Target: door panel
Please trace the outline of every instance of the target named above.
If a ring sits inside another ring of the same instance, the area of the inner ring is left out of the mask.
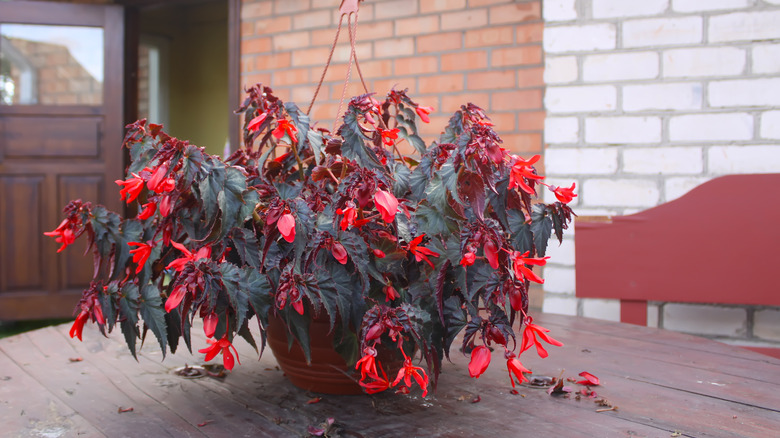
[[[123,153],[120,147],[123,133],[124,20],[122,7],[116,6],[65,4],[61,3],[0,1],[0,114],[0,319],[27,319],[71,316],[83,289],[88,285],[92,275],[92,255],[82,256],[86,245],[82,240],[58,254],[59,243],[41,233],[55,229],[63,218],[62,209],[70,199],[82,199],[105,205],[111,210],[122,212],[123,206],[115,190],[107,190],[107,186],[123,176]]]

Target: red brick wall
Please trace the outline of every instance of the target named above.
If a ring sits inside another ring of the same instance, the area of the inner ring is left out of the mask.
[[[543,83],[542,24],[539,0],[367,0],[360,5],[357,49],[358,59],[369,89],[382,96],[392,87],[409,89],[411,97],[420,104],[437,108],[431,124],[423,126],[425,140],[435,139],[452,113],[462,104],[470,101],[486,109],[496,125],[507,149],[527,155],[542,152],[543,106]],[[261,82],[272,87],[280,98],[294,101],[304,109],[308,106],[330,49],[339,17],[337,10],[341,0],[243,0],[241,14],[241,54],[242,86]],[[330,128],[338,106],[349,53],[346,18],[334,59],[312,113],[313,118]],[[353,81],[347,92],[347,98],[363,92],[354,69]]]

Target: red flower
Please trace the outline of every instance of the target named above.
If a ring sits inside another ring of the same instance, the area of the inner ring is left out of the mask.
[[[433,263],[429,260],[427,256],[439,257],[439,254],[427,248],[418,246],[424,237],[425,233],[413,239],[410,243],[405,249],[415,255],[416,261],[424,261],[434,268]]]
[[[233,352],[235,355],[235,359],[240,365],[240,362],[237,351],[230,341],[227,338],[227,333],[223,338],[218,341],[215,341],[211,339],[206,339],[212,346],[199,350],[200,353],[206,353],[205,361],[211,361],[217,354],[221,352],[223,356],[223,362],[225,369],[232,370],[234,366],[234,361]],[[232,348],[233,354],[230,350]]]
[[[533,323],[533,319],[529,316],[527,318],[525,327],[523,333],[520,353],[524,352],[536,344],[537,352],[541,358],[546,358],[548,354],[544,347],[541,344],[537,337],[551,345],[558,346],[563,346],[563,344],[546,334],[550,330]]]
[[[291,122],[285,119],[282,119],[277,122],[277,127],[272,133],[275,138],[279,140],[287,134],[289,137],[291,142],[296,142],[297,140],[296,134],[298,130]]]
[[[210,258],[211,254],[211,246],[205,246],[201,248],[194,254],[187,249],[184,245],[176,242],[171,242],[171,245],[183,252],[184,256],[174,260],[167,265],[165,269],[175,269],[178,273],[183,269],[188,262],[195,261],[206,258]]]
[[[416,112],[420,118],[424,123],[429,123],[430,121],[428,114],[429,115],[435,109],[432,107],[422,106],[418,105],[416,109]]]
[[[164,196],[160,204],[159,209],[160,213],[163,217],[167,217],[170,214],[171,210],[171,203],[172,201],[171,196]]]
[[[400,297],[400,296],[395,288],[393,287],[391,283],[386,285],[383,289],[384,292],[386,296],[386,301],[389,302],[395,299]]]
[[[161,192],[160,188],[163,184],[163,179],[166,175],[168,171],[168,163],[163,163],[156,168],[152,175],[147,183],[147,187],[151,190],[157,192]]]
[[[125,181],[121,180],[116,180],[115,183],[120,186],[123,187],[120,191],[120,199],[125,200],[128,204],[135,200],[138,197],[142,190],[144,185],[144,181],[141,177],[134,173],[133,174],[134,178],[131,178]]]
[[[569,188],[550,186],[550,188],[554,193],[557,199],[562,203],[566,204],[572,201],[574,197],[577,197],[577,195],[573,193],[576,183],[572,183],[572,186]]]
[[[86,310],[82,310],[74,322],[69,332],[70,337],[73,338],[75,335],[82,342],[82,333],[84,324],[88,320],[89,316],[89,312]]]
[[[392,384],[392,386],[396,386],[403,378],[403,382],[406,388],[411,388],[412,377],[423,390],[422,396],[425,397],[427,394],[427,388],[429,381],[428,376],[422,368],[413,366],[411,359],[412,358],[406,357],[403,367],[399,371],[396,378]]]
[[[56,237],[55,241],[58,243],[62,243],[62,245],[57,251],[58,253],[64,250],[66,247],[74,242],[76,238],[72,228],[72,223],[69,219],[64,219],[61,223],[56,229],[50,232],[43,232],[44,235],[52,237]]]
[[[579,376],[584,377],[585,380],[577,381],[576,383],[578,384],[592,386],[598,386],[600,383],[599,378],[586,371],[582,371],[584,372],[579,373]]]
[[[217,314],[212,312],[207,315],[203,318],[203,326],[205,335],[209,338],[213,337],[218,323],[219,319]]]
[[[492,240],[488,240],[484,247],[484,253],[485,257],[488,261],[492,269],[498,269],[499,264],[498,261],[498,249],[496,245]]]
[[[187,292],[187,288],[183,285],[179,285],[173,290],[171,294],[167,299],[165,305],[165,309],[167,313],[179,305],[185,296]],[[204,329],[205,331],[205,324]]]
[[[138,248],[129,251],[133,256],[133,262],[137,264],[136,274],[140,273],[143,269],[144,265],[151,254],[153,246],[149,244],[145,243],[133,242],[129,242],[128,245],[131,246],[137,246]]]
[[[521,254],[517,251],[515,251],[512,256],[516,278],[521,279],[527,279],[538,283],[543,284],[544,280],[537,276],[532,270],[525,266],[526,264],[533,265],[544,266],[549,256],[542,258],[533,258],[525,257],[529,255],[529,250]]]
[[[291,213],[287,213],[282,215],[277,222],[277,227],[284,239],[288,242],[293,242],[295,238],[296,233],[295,224],[295,218]]]
[[[267,114],[265,113],[261,113],[261,114],[257,116],[250,121],[247,126],[247,130],[251,132],[254,132],[258,130],[260,126],[265,120],[267,118]]]
[[[398,135],[399,129],[395,128],[390,130],[384,130],[378,127],[378,130],[380,133],[383,143],[388,146],[393,146],[397,138],[398,140]]]
[[[337,209],[335,214],[344,215],[340,223],[340,229],[345,230],[350,226],[356,224],[357,214],[357,210],[355,209],[355,205],[352,201],[348,201],[345,209]]]
[[[382,251],[378,249],[373,249],[372,251],[375,257],[380,258],[385,258],[386,256],[386,254]]]
[[[346,264],[348,260],[348,255],[343,245],[338,242],[334,242],[331,248],[331,252],[338,262],[342,264]]]
[[[157,208],[157,206],[155,202],[150,202],[142,205],[143,209],[138,215],[136,219],[145,220],[152,216],[155,212]]]
[[[372,394],[384,391],[390,388],[391,384],[385,372],[380,366],[379,370],[382,374],[381,378],[378,374],[368,376],[373,379],[371,382],[365,382],[361,379],[359,383],[364,389],[368,394]]]
[[[534,173],[533,164],[535,163],[541,158],[540,155],[534,155],[531,159],[527,161],[520,157],[514,157],[515,161],[510,171],[509,184],[509,188],[510,190],[517,186],[527,193],[532,195],[536,192],[525,182],[525,179],[534,180],[542,180],[544,177]]]
[[[468,366],[470,376],[474,378],[479,378],[487,369],[489,365],[491,357],[491,352],[489,348],[483,345],[484,346],[478,346],[473,349],[471,353],[471,359]]]
[[[467,252],[462,258],[460,262],[461,266],[470,266],[474,264],[476,259],[476,255],[472,252]]]
[[[368,376],[377,376],[377,364],[376,357],[377,353],[375,349],[367,346],[364,350],[364,355],[358,360],[356,364],[355,369],[360,369],[361,373],[361,381],[363,380]]]
[[[398,206],[398,202],[394,195],[384,190],[377,190],[374,197],[374,201],[377,208],[384,221],[390,223],[394,221]]]
[[[507,367],[511,383],[513,388],[515,387],[515,377],[518,381],[521,385],[523,382],[528,380],[523,373],[532,373],[531,371],[525,368],[519,360],[519,359],[515,357],[514,353],[509,352],[508,351],[506,355],[507,359]]]

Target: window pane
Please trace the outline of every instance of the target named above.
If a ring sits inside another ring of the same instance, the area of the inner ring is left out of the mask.
[[[103,29],[92,27],[15,24],[1,23],[0,28],[0,105],[22,105],[35,104],[58,105],[102,105],[104,64]]]

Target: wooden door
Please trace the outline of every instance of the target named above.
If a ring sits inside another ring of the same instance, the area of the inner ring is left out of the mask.
[[[113,181],[123,177],[123,152],[120,147],[123,136],[123,55],[124,25],[123,10],[121,6],[3,1],[0,5],[0,165],[0,319],[33,319],[71,316],[83,289],[88,285],[92,275],[91,255],[83,256],[86,242],[79,242],[57,255],[54,239],[43,236],[43,232],[53,230],[63,218],[62,209],[70,200],[79,198],[103,204],[118,213],[123,208]]]

